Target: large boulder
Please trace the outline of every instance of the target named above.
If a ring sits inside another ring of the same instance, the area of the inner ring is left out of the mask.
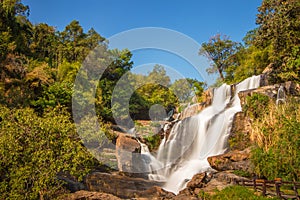
[[[174,199],[178,200],[191,199],[199,199],[198,196],[198,195],[203,187],[204,188],[206,186],[207,178],[207,174],[205,173],[199,173],[195,175],[194,175],[192,179],[188,182],[186,188],[179,192],[180,193],[173,198]]]
[[[133,136],[126,134],[119,133],[117,138],[116,141],[116,156],[118,163],[118,167],[119,171],[129,172],[133,172],[135,171],[134,166],[138,163],[135,163],[135,154],[139,154],[141,151],[141,147],[138,141]]]
[[[250,149],[248,148],[247,150],[241,151],[235,150],[225,154],[209,157],[208,160],[209,163],[212,168],[219,171],[234,170],[240,170],[249,172],[251,169],[249,157],[250,157]]]
[[[117,174],[112,174],[96,172],[91,174],[87,175],[85,182],[86,182],[86,186],[89,191],[93,191],[107,193],[112,194],[121,198],[132,198],[139,197],[143,191],[146,191],[154,186],[160,186],[162,183],[157,182],[148,180],[141,178],[136,178],[125,176],[124,176]]]

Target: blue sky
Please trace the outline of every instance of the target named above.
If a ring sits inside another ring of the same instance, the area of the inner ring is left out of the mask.
[[[149,27],[161,27],[177,31],[191,38],[200,44],[207,41],[212,36],[218,33],[225,34],[235,41],[242,41],[242,39],[248,31],[256,27],[255,22],[257,11],[257,7],[261,5],[261,0],[185,0],[104,0],[87,0],[83,1],[75,0],[23,0],[24,4],[30,7],[30,19],[32,23],[39,23],[43,22],[56,27],[60,31],[73,20],[78,20],[86,31],[92,27],[100,34],[106,38],[109,38],[121,32],[136,28]],[[151,50],[139,51],[134,52],[133,60],[136,66],[144,65],[148,63],[161,63],[172,67],[181,72],[184,76],[193,78],[202,79],[188,65],[186,61],[166,52]]]

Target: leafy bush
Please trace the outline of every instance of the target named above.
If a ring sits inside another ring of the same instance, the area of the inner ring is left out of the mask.
[[[16,109],[10,110],[6,107],[0,106],[0,158],[1,162],[0,167],[0,199],[25,199],[52,198],[55,193],[62,188],[62,182],[56,178],[58,172],[67,172],[79,180],[82,180],[83,176],[88,172],[91,167],[96,165],[97,163],[86,150],[81,143],[76,133],[74,124],[70,120],[70,115],[63,109],[56,108],[45,112],[43,117],[37,116],[32,109],[27,108],[23,109]]]
[[[243,109],[247,115],[253,118],[256,118],[262,115],[266,110],[268,104],[270,100],[268,96],[262,94],[256,93],[255,93],[250,96],[247,96],[246,99],[246,103],[243,108]]]
[[[147,146],[148,146],[150,151],[152,152],[153,150],[157,150],[159,146],[161,141],[161,137],[160,134],[153,134],[155,135],[151,135],[144,137],[144,139],[146,142]]]
[[[255,172],[260,176],[264,176],[269,179],[273,179],[277,177],[283,178],[283,179],[299,181],[300,173],[300,136],[300,104],[290,100],[286,104],[276,107],[275,103],[270,103],[268,110],[270,111],[262,113],[262,116],[254,121],[252,129],[251,138],[256,144],[255,148],[253,148],[251,158],[255,168]]]
[[[54,108],[57,106],[62,106],[67,107],[69,111],[71,110],[72,96],[73,90],[72,92],[73,84],[65,82],[61,83],[57,82],[48,87],[44,87],[42,94],[38,99],[31,102],[31,105],[35,107],[35,109],[41,113],[48,107],[50,107]]]

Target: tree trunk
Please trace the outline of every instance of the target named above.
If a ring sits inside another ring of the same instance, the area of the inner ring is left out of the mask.
[[[221,69],[219,67],[218,70],[221,80],[224,81],[224,76]]]

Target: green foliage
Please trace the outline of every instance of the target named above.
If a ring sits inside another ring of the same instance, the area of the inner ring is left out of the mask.
[[[187,78],[185,79],[181,79],[175,80],[175,81],[171,86],[170,88],[171,90],[176,96],[181,103],[187,103],[191,101],[194,96],[196,96],[200,99],[204,90],[205,85],[204,82],[201,82],[194,79]]]
[[[70,112],[71,110],[72,97],[73,91],[72,92],[73,86],[73,84],[65,82],[63,83],[56,82],[48,87],[45,87],[45,88],[40,96],[37,100],[32,100],[31,104],[35,109],[41,113],[47,108],[49,107],[54,108],[58,106],[62,106],[66,107]]]
[[[51,198],[61,187],[63,183],[56,178],[58,172],[68,172],[79,180],[82,180],[83,177],[95,163],[95,161],[86,150],[81,143],[76,133],[74,124],[69,121],[70,115],[62,109],[57,108],[48,110],[43,117],[38,117],[31,108],[9,110],[8,108],[1,106],[0,113],[0,158],[1,162],[0,169],[0,199],[37,199],[45,197]]]
[[[266,200],[271,198],[267,197],[258,196],[251,190],[245,187],[241,186],[230,186],[220,191],[217,191],[215,194],[211,195],[208,194],[204,192],[203,191],[198,194],[199,197],[204,200],[226,200],[239,199],[244,200],[242,199],[253,200]]]
[[[234,170],[233,173],[234,174],[238,176],[247,177],[248,178],[252,178],[251,174],[247,171],[241,170]]]
[[[102,117],[106,120],[112,121],[112,110],[117,111],[116,115],[121,117],[123,116],[129,116],[125,109],[129,106],[123,105],[128,102],[121,101],[117,101],[117,104],[112,105],[112,96],[115,88],[118,82],[120,81],[125,84],[119,84],[120,88],[115,94],[114,98],[121,99],[125,98],[129,94],[131,94],[131,90],[130,86],[132,85],[132,80],[126,74],[131,68],[133,64],[131,60],[132,54],[128,49],[120,50],[115,49],[109,52],[110,57],[107,60],[111,59],[111,62],[102,75],[96,93],[96,110],[98,115]],[[124,79],[120,80],[121,76]]]
[[[249,116],[252,118],[257,118],[267,111],[267,107],[270,101],[269,97],[265,95],[257,93],[255,93],[250,96],[247,96],[246,99],[246,103],[243,108],[244,112]]]
[[[250,139],[248,134],[243,131],[236,131],[231,135],[230,136],[228,140],[230,150],[243,150],[251,146],[251,143],[249,141]]]
[[[29,50],[28,42],[31,36],[31,30],[32,26],[30,22],[29,22],[27,18],[29,14],[29,10],[28,6],[23,5],[20,0],[4,0],[0,2],[0,41],[5,43],[1,43],[0,54],[0,61],[3,61],[9,53],[15,53],[28,55],[30,51]]]
[[[269,179],[273,179],[278,177],[289,180],[299,181],[300,173],[299,167],[300,163],[299,159],[300,153],[299,149],[300,149],[300,108],[299,104],[289,100],[285,105],[281,105],[276,108],[273,102],[269,105],[268,112],[265,112],[266,108],[261,108],[262,116],[255,120],[253,124],[253,130],[252,137],[256,144],[255,148],[253,148],[251,159],[255,167],[254,170],[260,176],[264,176]]]
[[[226,73],[227,75],[225,79],[226,83],[231,84],[237,83],[242,81],[251,76],[261,74],[265,68],[269,65],[270,61],[270,54],[271,50],[272,50],[270,46],[263,49],[259,49],[252,45],[252,46],[240,48],[240,50],[236,53],[235,57],[236,61],[236,65],[232,65],[226,69]]]
[[[157,150],[160,144],[161,140],[161,136],[158,134],[154,134],[144,137],[144,139],[146,143],[149,148],[150,152],[154,152],[152,151]]]
[[[152,105],[158,104],[164,107],[167,112],[178,104],[178,100],[170,88],[170,84],[171,85],[169,76],[166,75],[166,72],[163,66],[157,65],[146,75],[139,75],[128,73],[124,76],[122,78],[118,83],[119,90],[116,92],[114,97],[117,102],[112,109],[120,119],[124,119],[128,116],[128,112],[127,108],[129,103],[129,111],[134,119],[149,119],[148,112]],[[131,99],[129,102],[125,102],[126,97]]]
[[[61,82],[63,82],[74,83],[76,76],[81,66],[81,63],[79,62],[74,62],[72,63],[65,61],[59,65],[57,69],[57,80]]]
[[[259,48],[264,48],[271,45],[274,48],[271,52],[270,58],[273,65],[275,79],[280,79],[277,81],[288,80],[294,80],[299,81],[300,70],[296,66],[297,59],[299,59],[299,54],[294,54],[295,50],[299,52],[300,38],[299,40],[300,28],[299,30],[300,22],[299,18],[300,16],[300,2],[296,0],[264,0],[261,5],[258,9],[259,12],[257,16],[256,22],[259,26],[256,35],[254,39],[254,44]]]
[[[234,42],[229,39],[229,37],[225,36],[221,37],[221,36],[222,35],[218,34],[210,38],[209,42],[201,44],[201,48],[198,54],[206,56],[212,63],[211,64],[211,68],[209,68],[207,72],[210,73],[214,73],[218,72],[221,80],[224,81],[225,77],[224,73],[229,66],[235,65],[235,60],[234,56],[238,50],[240,46],[241,45],[236,42]]]

